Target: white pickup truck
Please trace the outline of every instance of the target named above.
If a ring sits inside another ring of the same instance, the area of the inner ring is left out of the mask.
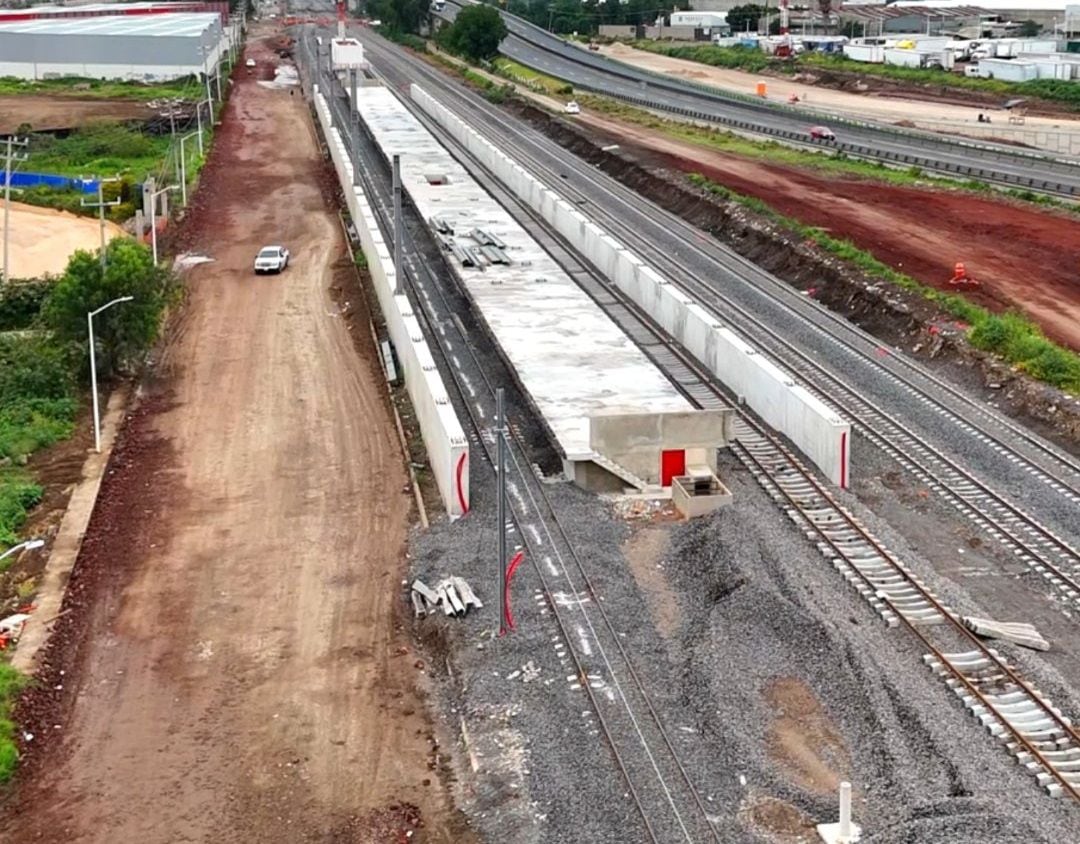
[[[254,270],[256,274],[271,272],[279,273],[285,269],[288,265],[290,255],[288,250],[281,245],[264,246],[255,257]]]

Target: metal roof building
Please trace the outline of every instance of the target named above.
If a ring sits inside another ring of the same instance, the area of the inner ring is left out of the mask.
[[[183,13],[215,11],[221,15],[223,23],[229,23],[228,2],[219,2],[215,0],[169,0],[169,2],[92,3],[75,6],[63,6],[41,5],[24,8],[8,8],[0,9],[0,22],[10,22],[43,19],[82,18],[91,17]]]
[[[212,71],[228,44],[219,13],[210,12],[153,15],[50,19],[0,23],[0,75],[29,79],[70,77],[157,81]]]

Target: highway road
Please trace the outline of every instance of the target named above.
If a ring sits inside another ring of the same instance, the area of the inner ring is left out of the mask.
[[[812,113],[743,98],[714,89],[652,73],[594,53],[567,42],[514,15],[502,13],[511,33],[499,48],[506,56],[543,72],[571,82],[575,87],[627,100],[659,110],[688,114],[779,139],[840,149],[846,153],[993,183],[1059,195],[1080,197],[1080,164],[996,145],[955,140],[868,122],[840,124],[835,116],[816,120]],[[838,143],[811,142],[806,133],[810,124],[827,121],[838,133]],[[442,15],[452,19],[463,4],[448,1]]]

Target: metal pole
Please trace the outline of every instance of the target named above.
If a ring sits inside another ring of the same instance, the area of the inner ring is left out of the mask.
[[[402,245],[403,235],[400,160],[400,156],[396,154],[393,157],[393,199],[394,221],[394,240],[395,296],[400,292],[400,288],[403,270],[402,261]]]
[[[3,273],[3,283],[9,283],[9,250],[10,228],[9,218],[12,152],[13,136],[8,136],[6,144],[5,170],[4,215]]]
[[[100,258],[103,275],[106,268],[106,249],[104,204],[103,191],[103,180],[99,178],[98,183],[98,202],[99,218],[100,240]]]
[[[185,138],[181,138],[180,145],[180,174],[181,182],[182,206],[186,208],[187,204],[186,175],[186,162],[184,152],[184,142]]]
[[[357,114],[357,81],[358,73],[357,69],[354,68],[349,70],[350,80],[350,90],[351,94],[350,99],[350,115],[354,118]]]
[[[499,635],[504,635],[506,631],[505,622],[505,597],[507,554],[506,493],[505,471],[506,467],[505,444],[504,388],[498,387],[496,393],[497,481],[497,525],[499,534],[498,543],[498,559],[499,575],[498,579],[499,611]]]
[[[201,116],[201,102],[196,104],[197,129],[198,133],[198,145],[200,157],[204,154],[203,141],[203,130]]]
[[[220,64],[220,59],[215,66],[215,72],[218,97],[219,102],[223,102],[222,89],[221,85]]]
[[[352,135],[351,133],[352,147],[353,181],[354,186],[359,187],[361,183],[360,165],[360,133],[359,120],[358,118],[352,122]],[[395,264],[395,273],[398,267]]]
[[[90,367],[92,390],[93,415],[95,442],[95,451],[100,454],[100,429],[99,408],[96,373],[96,363],[95,346],[93,330],[93,312],[88,312],[87,316],[88,324],[90,359]]]
[[[157,234],[156,233],[156,211],[157,199],[158,193],[151,194],[150,209],[151,207],[150,219],[152,250],[153,262],[154,266],[158,266]]]

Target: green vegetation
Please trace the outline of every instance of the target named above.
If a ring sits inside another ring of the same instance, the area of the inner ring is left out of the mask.
[[[203,84],[193,77],[152,84],[122,81],[110,81],[72,77],[35,81],[9,77],[0,77],[0,95],[28,95],[55,94],[92,99],[110,99],[114,98],[144,100],[178,97],[191,97],[193,89]]]
[[[157,170],[169,149],[171,139],[169,135],[154,136],[120,124],[104,123],[81,128],[62,138],[47,134],[37,134],[32,137],[29,160],[26,169],[69,176],[84,176],[95,174],[129,173],[141,180],[147,173]]]
[[[485,5],[469,5],[459,11],[452,24],[441,27],[436,36],[436,40],[440,47],[473,62],[489,60],[497,56],[499,45],[509,32],[496,7]]]
[[[743,206],[807,240],[814,242],[818,247],[873,276],[919,294],[968,326],[968,340],[976,348],[993,353],[1031,376],[1052,386],[1071,392],[1080,391],[1080,355],[1055,344],[1044,336],[1038,327],[1022,315],[1013,312],[996,315],[960,296],[927,286],[881,262],[849,241],[832,237],[821,230],[780,214],[761,200],[739,194],[698,174],[692,174],[689,178],[691,182],[713,194]]]
[[[493,61],[492,66],[499,75],[514,81],[540,93],[563,95],[569,95],[573,93],[573,87],[560,79],[538,72],[526,66],[501,56]]]
[[[105,376],[135,363],[156,338],[162,312],[177,290],[174,277],[165,269],[154,267],[148,249],[132,240],[116,238],[108,246],[108,268],[103,275],[97,255],[77,251],[57,282],[12,282],[0,298],[0,548],[13,544],[28,511],[39,500],[42,492],[23,468],[32,453],[70,435],[78,410],[78,381],[86,376],[87,360],[87,334],[86,313],[119,296],[132,295],[135,300],[110,309],[95,318],[99,373]],[[49,287],[43,296],[41,286]]]
[[[11,720],[12,708],[20,692],[27,684],[27,678],[6,663],[0,663],[0,783],[8,782],[14,772],[18,759],[18,753],[15,740],[16,726]]]
[[[880,162],[851,158],[841,153],[833,155],[795,148],[775,141],[756,141],[718,127],[706,127],[659,117],[650,112],[603,97],[581,94],[578,99],[583,108],[617,117],[621,120],[642,126],[676,139],[709,147],[723,153],[732,154],[776,164],[806,168],[832,175],[864,178],[897,185],[935,185],[957,187],[983,191],[990,190],[989,186],[977,181],[962,181],[928,175],[918,168],[895,169]]]

